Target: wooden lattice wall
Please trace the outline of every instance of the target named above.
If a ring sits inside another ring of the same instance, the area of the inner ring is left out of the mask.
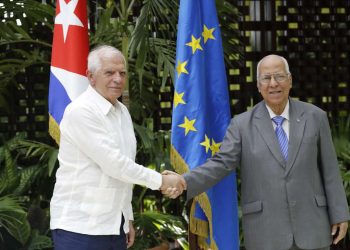
[[[293,89],[291,94],[301,100],[311,102],[328,111],[334,117],[349,115],[350,103],[349,85],[350,83],[350,1],[240,1],[240,10],[243,16],[238,28],[244,37],[245,65],[237,70],[233,69],[234,74],[230,78],[230,83],[237,84],[238,90],[234,91],[234,98],[243,103],[233,108],[234,113],[244,111],[245,107],[257,102],[259,98],[256,92],[256,62],[266,54],[274,53],[284,56],[289,62],[293,78]],[[243,94],[243,99],[239,93],[245,90],[255,95]]]
[[[314,104],[327,111],[333,119],[349,115],[350,103],[350,1],[300,1],[258,1],[241,1],[237,4],[242,17],[236,26],[242,36],[241,41],[243,54],[231,60],[234,67],[228,70],[228,78],[230,94],[232,100],[231,107],[232,115],[240,113],[245,111],[261,100],[256,85],[256,64],[264,56],[270,54],[277,54],[283,56],[288,60],[293,78],[293,85],[291,96]],[[171,99],[164,93],[161,98],[163,107],[160,112],[163,129],[169,129],[171,120],[167,117],[170,112],[169,103]]]

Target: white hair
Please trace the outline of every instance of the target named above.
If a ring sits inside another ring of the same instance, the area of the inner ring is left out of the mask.
[[[290,74],[289,66],[287,61],[284,57],[277,55],[273,55],[274,56],[275,56],[281,59],[284,65],[286,73],[289,74]],[[257,79],[259,79],[259,73],[260,75],[259,69],[260,71],[260,66],[263,60],[267,57],[268,57],[268,56],[267,56],[263,58],[258,62],[257,67]],[[269,57],[270,55],[271,56],[270,54]]]
[[[94,72],[98,71],[101,67],[101,58],[108,58],[119,57],[123,59],[124,65],[126,65],[126,61],[124,56],[121,51],[117,49],[114,47],[107,45],[100,45],[91,50],[88,56],[88,69],[90,72]]]

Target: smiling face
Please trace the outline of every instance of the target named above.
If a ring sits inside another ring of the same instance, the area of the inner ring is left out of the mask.
[[[290,74],[286,72],[286,68],[284,63],[282,59],[278,56],[274,55],[270,55],[262,59],[258,69],[258,79],[257,85],[258,89],[266,103],[274,112],[278,115],[282,113],[288,101],[289,93],[292,86],[292,78]],[[265,80],[269,78],[271,80]]]
[[[87,71],[87,75],[89,80],[92,87],[107,100],[114,105],[119,97],[122,95],[125,85],[127,75],[126,74],[126,70],[124,60],[121,56],[115,56],[109,57],[100,58],[100,63],[101,63],[99,68],[93,72],[91,71]]]

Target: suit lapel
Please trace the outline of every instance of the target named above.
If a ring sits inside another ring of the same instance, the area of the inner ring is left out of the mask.
[[[265,142],[274,158],[278,161],[283,168],[287,167],[286,166],[286,163],[283,158],[272,124],[269,114],[265,105],[264,101],[263,101],[258,104],[258,106],[254,117],[255,119],[255,126]]]
[[[290,117],[289,139],[288,156],[288,158],[286,172],[287,176],[293,166],[294,163],[300,148],[300,146],[304,132],[305,124],[304,110],[301,109],[300,105],[295,101],[291,99],[290,100],[290,111],[289,109]]]

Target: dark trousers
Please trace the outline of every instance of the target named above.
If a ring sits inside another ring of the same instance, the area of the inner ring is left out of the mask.
[[[52,236],[54,244],[54,249],[57,250],[127,250],[126,237],[123,228],[124,217],[122,220],[120,231],[120,235],[89,235],[71,232],[66,230],[58,229],[52,230]]]

